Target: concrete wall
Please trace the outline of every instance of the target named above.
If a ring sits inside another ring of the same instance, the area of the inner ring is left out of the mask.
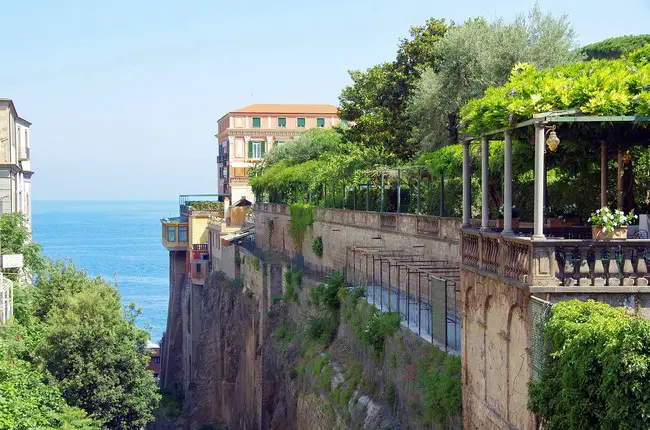
[[[530,293],[520,288],[470,270],[461,269],[461,293],[464,299],[464,306],[462,314],[462,340],[463,416],[465,429],[536,429],[534,415],[528,411],[526,406],[528,398],[527,385],[532,376],[531,341]]]
[[[381,214],[377,212],[368,212],[332,209],[315,209],[313,226],[307,230],[301,249],[306,265],[315,269],[329,268],[339,270],[344,268],[349,257],[347,253],[348,247],[382,247],[420,254],[425,258],[436,260],[442,260],[458,265],[460,260],[459,251],[459,231],[461,223],[460,219],[423,216],[408,214]],[[290,223],[289,211],[287,205],[271,204],[255,204],[255,219],[256,241],[259,246],[290,254],[296,253],[297,249],[289,233]],[[311,244],[313,237],[322,236],[323,244],[323,257],[318,257],[313,253]],[[269,235],[269,220],[273,220],[273,233]]]

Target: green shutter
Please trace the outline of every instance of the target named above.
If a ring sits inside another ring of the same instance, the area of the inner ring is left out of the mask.
[[[248,142],[248,158],[253,158],[253,143],[250,139]]]
[[[300,127],[305,127],[305,118],[297,118],[297,126]]]
[[[265,142],[263,139],[261,142],[261,157],[263,157],[265,153]]]
[[[320,128],[324,127],[325,123],[325,119],[323,118],[317,118],[317,127],[322,127]]]

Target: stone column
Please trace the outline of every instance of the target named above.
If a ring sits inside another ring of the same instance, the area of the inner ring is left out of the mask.
[[[504,136],[505,140],[504,147],[504,200],[503,204],[504,210],[504,226],[502,234],[513,234],[512,225],[512,150],[512,137],[510,131],[506,131]]]
[[[481,216],[482,214],[481,230],[489,230],[489,205],[488,182],[489,144],[488,138],[485,135],[481,140],[481,168],[482,178],[481,182],[482,188],[482,203]]]
[[[463,163],[462,167],[463,171],[463,212],[462,227],[470,227],[471,209],[471,189],[470,164],[469,149],[470,141],[463,141]]]
[[[535,125],[535,150],[534,179],[534,230],[533,239],[544,239],[545,237],[543,232],[544,200],[544,158],[545,136],[545,129],[543,123],[540,122]]]

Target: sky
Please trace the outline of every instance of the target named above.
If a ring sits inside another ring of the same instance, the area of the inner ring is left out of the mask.
[[[250,1],[131,1],[113,0],[109,2],[37,0],[27,2],[0,0],[4,30],[3,59],[0,69],[0,97],[12,98],[20,116],[32,122],[33,199],[55,200],[174,200],[178,194],[209,193],[216,191],[216,121],[228,111],[253,103],[336,103],[341,89],[350,83],[347,70],[364,69],[378,63],[394,59],[399,39],[408,36],[409,26],[424,24],[430,16],[460,22],[475,16],[511,18],[530,9],[535,1],[513,0],[416,1],[412,0]],[[568,15],[582,45],[618,35],[649,32],[650,0],[605,1],[599,0],[544,0],[542,10]]]

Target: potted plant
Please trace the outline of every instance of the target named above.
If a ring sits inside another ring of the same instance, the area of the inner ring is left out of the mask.
[[[512,206],[512,228],[519,228],[520,221],[518,213],[515,206]],[[499,215],[497,221],[497,228],[503,229],[504,225],[504,207],[502,204],[499,210]]]
[[[627,239],[627,227],[636,220],[637,216],[631,211],[627,214],[618,209],[611,211],[608,207],[604,207],[591,214],[589,221],[592,225],[592,237],[596,240]]]
[[[581,225],[582,220],[580,216],[575,214],[576,209],[575,205],[571,205],[571,207],[562,209],[549,208],[548,213],[547,223],[548,227],[566,227],[577,226]]]

